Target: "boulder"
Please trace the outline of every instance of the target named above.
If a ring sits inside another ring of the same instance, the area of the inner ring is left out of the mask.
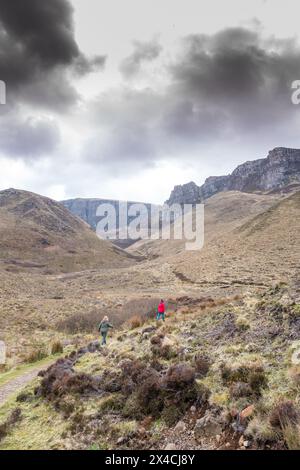
[[[181,433],[179,432],[184,432],[186,430],[186,426],[184,422],[183,421],[179,421],[176,425],[174,429],[176,430],[174,431]]]
[[[255,409],[254,405],[250,405],[241,411],[239,416],[242,421],[248,418],[253,415]]]
[[[223,425],[221,418],[216,416],[208,410],[205,414],[203,418],[197,420],[194,430],[194,435],[196,439],[201,439],[205,437],[213,437],[222,433]]]

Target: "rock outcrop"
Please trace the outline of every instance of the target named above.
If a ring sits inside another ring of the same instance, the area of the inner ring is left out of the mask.
[[[280,189],[293,184],[300,185],[300,149],[292,149],[279,147],[270,151],[267,158],[246,162],[238,166],[230,175],[209,177],[202,186],[198,186],[193,182],[179,186],[175,186],[167,203],[170,204],[179,203],[184,204],[200,202],[219,192],[234,190],[245,192],[267,192]]]
[[[80,218],[86,222],[96,231],[97,224],[101,217],[96,215],[98,207],[103,204],[108,204],[113,206],[116,212],[117,223],[117,227],[119,226],[120,204],[127,204],[128,209],[134,205],[141,203],[130,201],[124,201],[103,199],[93,198],[78,198],[66,200],[60,202],[73,214]],[[151,208],[151,204],[147,204],[143,203],[149,212]],[[127,224],[131,221],[129,216],[127,219]],[[120,220],[120,228],[122,224]]]
[[[170,199],[165,203],[172,204],[180,204],[184,203],[187,204],[191,204],[199,200],[199,192],[200,188],[194,182],[190,182],[190,183],[175,186],[171,194]]]
[[[134,204],[141,204],[139,203],[130,201],[124,202],[125,201],[91,198],[76,198],[78,199],[73,199],[62,201],[61,202],[72,214],[82,219],[96,232],[98,222],[100,221],[102,217],[97,215],[97,210],[100,205],[105,204],[111,205],[115,209],[116,217],[116,227],[120,230],[124,229],[134,217],[128,216],[125,212],[126,220],[122,221],[120,214],[120,204],[127,204],[128,211]],[[123,248],[130,246],[135,240],[125,239],[112,240],[113,244]],[[151,204],[144,204],[149,215],[151,208]],[[123,213],[122,217],[124,217]]]

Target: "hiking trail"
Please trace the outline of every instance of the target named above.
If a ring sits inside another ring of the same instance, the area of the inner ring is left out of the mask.
[[[2,385],[0,385],[0,407],[5,404],[5,403],[11,396],[20,391],[36,378],[39,372],[49,366],[51,363],[50,361],[49,364],[45,364],[37,366],[24,373],[22,373],[18,376],[8,381]]]

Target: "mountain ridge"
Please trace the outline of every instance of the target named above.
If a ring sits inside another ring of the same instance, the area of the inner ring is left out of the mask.
[[[296,183],[300,185],[300,149],[296,149],[281,147],[277,147],[270,151],[267,157],[242,163],[235,168],[231,174],[220,176],[211,176],[207,178],[202,186],[198,186],[195,182],[175,186],[166,204],[189,204],[202,202],[218,192],[235,190],[245,192],[266,192],[283,188]]]
[[[67,210],[63,205],[49,198],[27,191],[11,188],[0,192],[0,262],[4,263],[7,269],[17,270],[27,268],[39,268],[56,272],[67,272],[91,268],[97,266],[128,262],[128,254],[113,246],[108,241],[100,240],[87,224]]]

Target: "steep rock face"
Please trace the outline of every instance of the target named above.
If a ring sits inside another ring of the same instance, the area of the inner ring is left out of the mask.
[[[199,190],[199,198],[200,200],[204,200],[217,193],[221,191],[223,191],[228,190],[230,183],[229,178],[230,180],[230,176],[220,176],[214,177],[214,176],[206,179],[205,184],[200,187]]]
[[[193,182],[180,186],[175,186],[167,203],[169,204],[178,203],[195,203],[206,199],[219,192],[224,191],[235,190],[245,192],[266,192],[282,188],[293,183],[300,184],[300,149],[292,149],[279,147],[270,151],[267,158],[246,162],[238,166],[230,175],[213,177],[207,178],[204,184],[199,187]]]
[[[118,201],[113,201],[98,199],[84,199],[76,198],[78,199],[73,199],[62,201],[62,204],[73,214],[79,217],[86,222],[96,231],[97,222],[98,220],[96,216],[96,212],[99,205],[103,203],[109,203],[116,207]]]
[[[100,205],[105,204],[111,205],[115,209],[116,219],[116,226],[120,231],[129,225],[130,221],[134,219],[134,216],[129,216],[128,211],[133,205],[141,203],[129,201],[127,202],[115,200],[80,198],[67,200],[61,202],[70,212],[83,220],[96,232],[98,222],[101,220],[101,216],[97,216],[97,210]],[[113,244],[125,249],[136,241],[135,240],[125,238],[124,240],[122,237],[115,240],[111,240]],[[127,204],[127,211],[120,216],[120,204]],[[146,209],[146,213],[150,215],[151,209],[151,204],[142,204]]]
[[[270,151],[267,158],[253,161],[247,162],[237,167],[230,176],[230,189],[240,190],[246,192],[257,191],[267,191],[283,187],[294,182],[300,182],[300,149],[290,149],[280,147]]]
[[[119,205],[122,201],[115,200],[99,199],[80,198],[76,199],[73,199],[62,201],[61,202],[72,214],[77,216],[86,222],[96,231],[98,221],[102,218],[96,215],[97,210],[100,205],[104,204],[108,204],[113,206],[116,212],[117,226],[118,228],[119,224],[119,211],[120,207]],[[127,204],[128,209],[135,204],[140,204],[135,202],[129,201]],[[150,210],[151,204],[145,204],[145,206],[149,212]],[[127,225],[130,220],[129,216],[127,219]],[[120,226],[122,226],[122,222],[120,222]]]
[[[199,199],[200,189],[194,182],[190,182],[190,183],[175,186],[171,194],[169,201],[167,201],[168,203],[177,204],[186,203],[184,204],[193,203]]]

